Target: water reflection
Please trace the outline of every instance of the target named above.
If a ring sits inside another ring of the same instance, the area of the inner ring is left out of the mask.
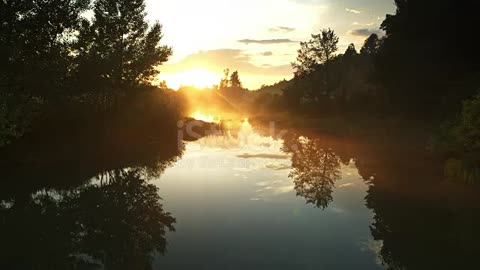
[[[174,219],[172,215],[164,210],[159,195],[160,188],[146,181],[154,177],[159,177],[168,167],[173,165],[183,154],[185,144],[177,142],[177,126],[163,126],[163,133],[154,138],[145,138],[138,140],[129,139],[131,134],[110,137],[108,133],[99,132],[94,138],[89,130],[74,138],[58,138],[44,139],[31,138],[2,150],[1,158],[0,219],[0,269],[151,269],[154,256],[166,252],[166,232],[173,229]]]
[[[2,164],[2,187],[0,191],[0,269],[189,269],[194,267],[208,269],[301,269],[318,267],[330,269],[468,269],[479,256],[480,198],[477,190],[464,184],[445,181],[443,164],[411,141],[400,141],[397,135],[373,131],[369,134],[347,134],[342,137],[295,130],[279,138],[262,132],[268,128],[253,125],[246,119],[223,121],[226,128],[221,132],[178,147],[176,129],[164,131],[168,134],[155,140],[125,144],[104,139],[96,141],[85,148],[85,140],[56,142],[24,151],[12,150]],[[167,238],[169,243],[166,257],[159,256],[167,250]],[[177,232],[170,234],[174,224]],[[68,146],[71,151],[61,150]],[[160,193],[166,200],[161,202]]]
[[[163,210],[157,187],[146,182],[137,170],[107,172],[108,176],[81,187],[64,192],[50,191],[40,192],[22,200],[11,200],[0,205],[0,231],[2,242],[0,253],[6,260],[2,260],[1,269],[150,269],[154,253],[164,253],[166,249],[165,233],[167,229],[172,230],[175,219],[168,213]]]
[[[316,207],[325,209],[333,199],[332,194],[336,183],[341,177],[341,164],[340,157],[331,149],[323,149],[320,143],[319,139],[313,139],[296,135],[285,137],[284,151],[291,154],[292,169],[289,176],[294,179],[295,190],[299,196],[305,197],[307,202],[316,205]]]

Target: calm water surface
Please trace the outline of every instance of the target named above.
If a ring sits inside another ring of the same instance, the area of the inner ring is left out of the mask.
[[[3,153],[0,199],[0,269],[263,269],[475,269],[480,255],[480,207],[478,187],[445,180],[443,164],[404,136],[399,139],[388,131],[352,134],[342,136],[290,128],[288,132],[270,131],[267,125],[245,120],[223,121],[223,131],[190,142],[178,141],[179,128],[166,129],[163,138],[134,142],[107,134],[106,140],[98,140],[95,132],[65,140],[52,139],[51,143],[30,141]],[[219,119],[198,113],[196,117],[210,121]]]
[[[168,252],[165,257],[159,258],[156,264],[161,269],[249,269],[253,268],[264,269],[381,269],[377,254],[382,243],[373,239],[369,230],[373,214],[365,205],[365,198],[368,187],[360,175],[353,160],[346,164],[338,164],[338,178],[332,188],[332,202],[318,209],[315,203],[306,204],[306,199],[297,193],[293,179],[289,175],[292,171],[291,154],[281,150],[285,142],[258,134],[246,120],[241,125],[238,133],[207,137],[188,144],[182,159],[155,181],[165,202],[165,208],[176,215],[177,220],[176,231],[167,235],[169,241]],[[318,174],[317,181],[326,181]],[[321,157],[311,157],[313,162]]]

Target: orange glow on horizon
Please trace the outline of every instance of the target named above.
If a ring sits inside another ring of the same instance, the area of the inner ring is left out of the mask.
[[[160,79],[166,81],[167,86],[177,91],[181,86],[193,86],[200,89],[208,88],[219,84],[222,77],[222,75],[207,70],[201,69],[191,69],[179,73],[173,74],[168,74],[160,75]]]
[[[220,123],[221,121],[221,119],[212,115],[208,115],[203,113],[199,111],[197,111],[191,115],[191,117],[197,120],[198,120],[210,123]]]

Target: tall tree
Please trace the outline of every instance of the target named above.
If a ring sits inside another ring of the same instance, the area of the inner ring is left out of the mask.
[[[369,55],[373,56],[377,54],[380,46],[381,44],[381,42],[377,34],[373,33],[366,39],[363,46],[360,51],[362,55]]]
[[[69,76],[71,59],[71,44],[81,18],[81,14],[88,6],[88,0],[35,0],[31,1],[19,0],[6,0],[0,2],[0,72],[4,86],[8,86],[11,90],[15,88],[15,92],[21,91],[29,94],[46,98],[58,95],[58,91],[64,91],[65,79]]]
[[[301,47],[298,53],[297,61],[291,64],[294,68],[296,73],[300,74],[312,72],[316,67],[321,64],[328,65],[330,61],[334,58],[334,54],[337,52],[339,39],[333,30],[329,29],[322,29],[319,34],[312,34],[311,37],[312,37],[310,41],[301,43]]]
[[[338,49],[339,38],[332,29],[324,29],[318,34],[313,34],[308,42],[301,42],[301,47],[298,51],[297,61],[291,64],[295,72],[296,82],[301,85],[300,87],[302,92],[311,99],[317,99],[321,96],[328,96],[333,90],[330,74],[330,66]]]
[[[332,29],[322,29],[320,33],[312,36],[312,40],[310,42],[312,46],[312,49],[316,56],[319,63],[323,63],[328,65],[328,64],[333,58],[338,49],[338,45],[339,39],[338,37]]]
[[[350,58],[358,55],[357,51],[356,50],[355,46],[352,42],[347,48],[344,54],[344,57]]]
[[[233,87],[238,88],[242,88],[242,83],[240,79],[238,71],[235,71],[231,74],[230,79],[230,86]]]
[[[224,68],[223,74],[224,72],[224,77],[222,78],[220,82],[219,89],[224,89],[229,87],[229,81],[230,73],[230,69],[226,68],[225,70]]]
[[[71,75],[72,65],[72,44],[81,19],[81,13],[87,9],[90,0],[3,0],[0,3],[0,126],[0,141],[4,141],[11,137],[20,136],[27,128],[38,107],[43,104],[50,108],[53,108],[64,102],[60,102],[68,93],[68,81]]]
[[[297,57],[296,62],[293,62],[292,65],[296,77],[301,77],[309,74],[313,72],[317,67],[318,63],[317,58],[314,52],[311,48],[311,46],[310,42],[301,42],[300,45],[300,49],[296,52],[298,53]]]
[[[151,82],[159,72],[157,66],[168,60],[172,52],[171,48],[160,44],[162,37],[162,27],[157,21],[150,27],[146,19],[145,0],[97,0],[94,4],[94,17],[92,23],[84,22],[77,47],[79,54],[79,71],[81,76],[93,77],[94,81],[107,82],[107,87],[118,94],[122,94],[128,88]]]
[[[396,13],[387,16],[381,27],[386,33],[377,60],[377,69],[384,85],[389,89],[390,99],[400,110],[420,113],[442,112],[460,109],[461,101],[471,96],[478,90],[480,64],[479,54],[474,53],[477,49],[475,36],[471,34],[478,31],[477,27],[480,23],[480,18],[477,13],[480,8],[480,3],[476,1],[432,0],[417,1],[395,0],[397,8]]]

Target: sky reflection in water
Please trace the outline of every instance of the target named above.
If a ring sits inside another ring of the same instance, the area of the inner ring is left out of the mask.
[[[294,180],[288,176],[292,169],[291,155],[282,151],[283,141],[258,134],[248,122],[244,120],[238,131],[231,131],[221,136],[210,136],[188,144],[182,159],[172,167],[166,170],[165,174],[154,182],[159,188],[166,210],[175,214],[177,220],[176,231],[167,235],[169,243],[167,255],[155,261],[156,268],[180,269],[246,269],[250,268],[277,269],[381,269],[376,254],[382,244],[372,239],[369,228],[373,213],[365,205],[364,199],[368,188],[358,173],[353,161],[340,167],[340,179],[335,184],[332,202],[323,210],[312,204],[306,204],[306,199],[296,195]]]

